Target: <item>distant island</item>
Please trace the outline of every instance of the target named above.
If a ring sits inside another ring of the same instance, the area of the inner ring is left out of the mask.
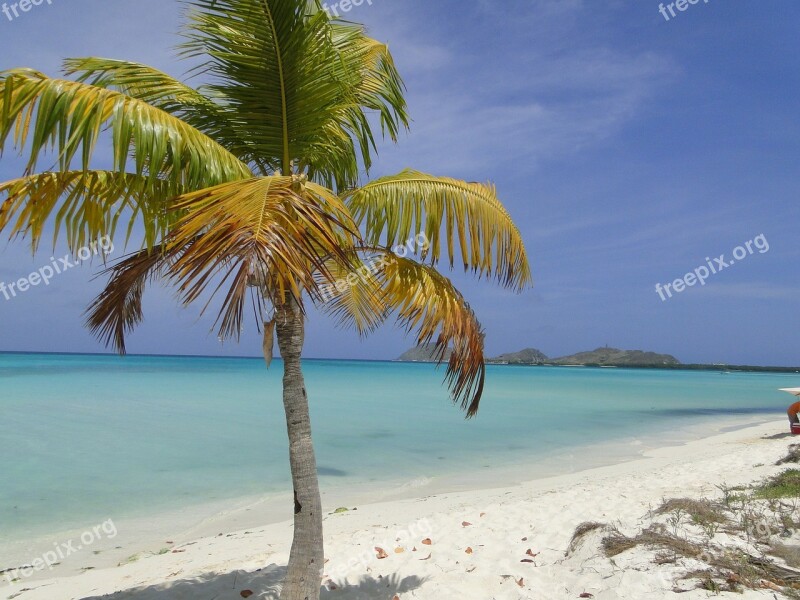
[[[409,350],[396,359],[396,361],[403,362],[437,362],[435,344],[426,344],[415,347]],[[448,349],[445,354],[444,360],[450,360],[451,350]]]
[[[584,366],[588,365],[609,366],[676,366],[681,365],[680,361],[671,355],[637,350],[623,350],[605,347],[593,351],[583,352],[569,356],[553,359],[551,364],[570,366]]]
[[[557,358],[550,358],[538,349],[530,348],[485,359],[487,364],[529,366],[603,367],[646,368],[691,370],[711,370],[727,372],[740,371],[785,372],[800,372],[799,367],[771,367],[716,364],[683,364],[672,355],[640,350],[624,350],[608,347],[604,347],[593,350]],[[395,360],[401,362],[436,362],[434,343],[410,349]],[[445,360],[449,360],[450,352],[445,353]]]
[[[504,354],[486,360],[488,364],[539,365],[588,366],[590,365],[607,366],[674,366],[682,364],[674,356],[636,350],[623,350],[605,347],[596,350],[558,358],[550,358],[538,349],[530,348],[517,352]],[[410,349],[399,357],[396,361],[407,362],[435,362],[435,344],[427,344]],[[449,359],[450,351],[445,353],[445,360]]]
[[[500,364],[523,365],[539,365],[546,364],[549,360],[547,356],[539,350],[530,348],[518,352],[501,355],[493,358],[487,359],[487,363]]]

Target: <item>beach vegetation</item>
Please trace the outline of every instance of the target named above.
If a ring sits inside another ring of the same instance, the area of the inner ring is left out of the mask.
[[[756,487],[755,492],[756,497],[766,499],[789,498],[800,498],[800,470],[796,469],[788,469],[770,478]]]
[[[650,511],[647,516],[652,521],[633,535],[625,535],[615,527],[604,526],[604,534],[600,541],[600,551],[610,559],[637,548],[644,548],[653,553],[653,564],[687,568],[686,572],[674,581],[694,581],[698,588],[717,594],[725,592],[741,592],[745,589],[771,589],[788,598],[797,598],[800,586],[800,547],[780,539],[790,539],[797,528],[797,502],[788,501],[781,494],[791,491],[794,474],[785,472],[761,484],[747,488],[742,487],[736,500],[728,502],[705,499],[674,498],[664,500],[659,508]],[[728,535],[721,541],[713,539],[720,529]],[[729,486],[722,486],[722,490],[730,490]],[[675,591],[687,591],[677,586]]]
[[[730,519],[725,513],[724,505],[705,499],[674,498],[664,501],[661,506],[651,514],[656,515],[687,515],[692,523],[702,528],[708,538],[713,538],[719,530],[722,525],[728,523]],[[680,517],[677,522],[676,531],[680,524]]]

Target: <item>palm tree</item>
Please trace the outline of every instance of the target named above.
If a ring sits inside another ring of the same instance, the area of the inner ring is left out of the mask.
[[[314,0],[191,0],[180,51],[206,83],[196,89],[144,64],[100,58],[67,59],[64,78],[52,78],[28,68],[0,73],[0,151],[11,145],[29,156],[23,177],[0,184],[0,229],[29,239],[35,251],[49,222],[74,252],[100,235],[124,235],[126,244],[141,233],[139,249],[108,268],[108,285],[88,310],[87,326],[101,339],[124,354],[126,336],[142,319],[142,296],[147,284],[159,280],[175,286],[184,305],[204,300],[204,310],[219,297],[217,321],[221,338],[240,338],[246,306],[251,302],[263,327],[263,353],[269,364],[275,335],[283,361],[283,390],[294,492],[294,536],[282,600],[318,599],[323,570],[322,512],[307,398],[301,366],[306,308],[312,304],[365,335],[392,317],[414,334],[418,344],[433,344],[440,363],[447,360],[446,379],[454,399],[471,418],[477,412],[484,384],[483,330],[464,298],[436,267],[442,260],[519,291],[531,283],[522,237],[490,186],[407,171],[360,185],[360,169],[369,169],[375,148],[374,125],[394,141],[408,123],[402,83],[387,47],[369,38],[361,26],[331,19]],[[417,235],[427,243],[412,257],[398,256],[391,247]],[[98,170],[94,160],[100,141],[112,145],[112,166]],[[53,161],[49,169],[36,168],[47,155]]]

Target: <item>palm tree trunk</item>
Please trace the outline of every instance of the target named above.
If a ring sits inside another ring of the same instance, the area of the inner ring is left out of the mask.
[[[304,342],[304,316],[295,298],[291,298],[276,311],[276,329],[277,339],[284,365],[283,395],[290,449],[290,461],[294,492],[294,536],[288,566],[288,572],[279,600],[318,600],[320,595],[321,578],[324,560],[321,501],[315,455],[312,441],[309,409],[301,363],[301,355]]]

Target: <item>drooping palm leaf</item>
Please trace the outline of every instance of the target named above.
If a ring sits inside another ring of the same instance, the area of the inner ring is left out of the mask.
[[[247,133],[242,130],[237,115],[226,106],[224,97],[213,99],[203,93],[208,90],[196,89],[155,68],[135,62],[95,57],[70,58],[63,62],[67,76],[76,76],[77,81],[85,82],[98,87],[113,89],[149,104],[179,118],[223,145],[245,163],[257,165],[261,174],[269,174],[265,165],[252,146],[246,141]]]
[[[355,240],[355,228],[344,206],[335,195],[320,186],[296,177],[265,177],[230,183],[185,195],[177,200],[174,208],[185,213],[168,237],[164,257],[168,264],[165,277],[178,286],[184,304],[192,303],[202,296],[211,284],[216,284],[211,296],[222,290],[227,290],[218,317],[220,336],[238,338],[241,331],[247,287],[252,284],[259,288],[259,295],[274,305],[282,304],[289,293],[301,303],[303,291],[314,288],[313,271],[329,273],[321,257],[330,257],[334,261],[347,262]]]
[[[163,255],[163,246],[159,246],[142,250],[122,260],[106,271],[109,275],[109,280],[103,291],[93,302],[87,310],[87,325],[92,333],[108,346],[112,346],[121,354],[126,354],[126,336],[143,320],[142,301],[146,283],[159,277],[167,263]]]
[[[317,285],[316,294],[312,295],[312,299],[317,306],[337,321],[340,326],[353,328],[363,337],[372,332],[385,323],[390,315],[388,304],[383,288],[385,280],[382,259],[385,253],[366,251],[353,253],[353,261],[350,265],[325,261],[329,276],[324,276],[320,273],[315,273]]]
[[[341,325],[354,327],[362,334],[369,332],[394,315],[401,326],[415,333],[417,345],[435,344],[435,359],[441,363],[451,351],[445,376],[453,398],[472,418],[477,414],[484,386],[485,368],[483,349],[484,335],[476,316],[463,297],[448,279],[431,267],[393,254],[371,249],[359,269],[344,264],[330,270],[340,285],[333,289],[321,287],[321,294],[314,300],[323,311],[335,317]]]
[[[430,249],[423,254],[435,264],[442,256],[442,229],[446,240],[446,256],[452,268],[456,260],[456,244],[458,244],[464,268],[486,276],[493,276],[505,286],[521,290],[531,282],[530,268],[521,234],[497,196],[493,186],[434,176],[407,169],[400,174],[375,180],[360,188],[347,193],[346,201],[358,223],[365,228],[364,238],[369,245],[391,245],[423,232],[430,242]]]
[[[333,40],[342,60],[351,63],[349,70],[358,74],[353,88],[359,105],[378,112],[384,132],[389,134],[391,140],[396,141],[401,128],[408,128],[410,121],[404,96],[404,85],[395,65],[387,45],[366,36],[364,27],[359,24],[332,22]]]
[[[42,236],[44,226],[52,216],[54,228],[54,246],[59,232],[64,231],[70,249],[74,251],[102,235],[114,236],[120,219],[124,217],[127,222],[126,240],[136,222],[144,226],[145,245],[152,246],[167,230],[171,213],[167,211],[169,199],[181,193],[183,189],[168,182],[128,173],[119,174],[111,171],[63,171],[42,173],[0,183],[0,232],[10,226],[11,235],[28,236],[35,251]]]
[[[351,130],[360,132],[355,136],[359,143],[366,170],[371,167],[371,153],[377,149],[369,120],[365,108],[378,114],[384,135],[388,134],[393,141],[397,141],[401,127],[408,129],[409,121],[404,94],[404,86],[387,46],[367,37],[363,25],[335,20],[331,22],[332,41],[338,54],[338,59],[344,66],[338,77],[346,76],[348,87],[354,98],[353,102],[342,107],[343,115],[350,123]]]
[[[27,170],[33,172],[42,153],[53,147],[57,151],[59,170],[70,170],[74,159],[79,158],[82,170],[89,170],[96,145],[103,129],[109,125],[112,134],[114,170],[120,173],[129,172],[155,180],[164,179],[192,190],[252,176],[250,168],[217,142],[183,121],[142,101],[115,91],[68,80],[47,78],[44,74],[28,69],[17,69],[0,73],[0,150],[4,149],[12,132],[13,143],[22,152],[26,145],[31,145]]]

